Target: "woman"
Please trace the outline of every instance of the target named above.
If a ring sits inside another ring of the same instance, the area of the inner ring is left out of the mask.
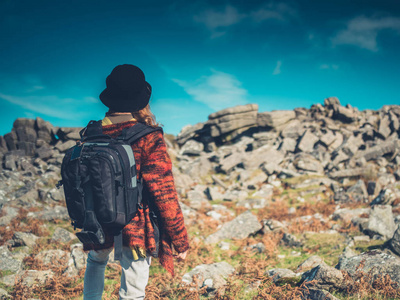
[[[143,178],[145,185],[143,200],[143,208],[139,208],[137,214],[123,230],[123,238],[124,244],[121,263],[122,270],[121,281],[121,287],[119,293],[120,299],[143,299],[145,295],[145,288],[148,282],[151,257],[159,257],[160,263],[174,276],[173,257],[173,247],[177,253],[177,259],[185,259],[189,248],[188,238],[174,183],[172,172],[172,166],[163,136],[161,131],[155,131],[142,138],[132,146],[137,169],[138,179]],[[103,133],[116,138],[124,128],[132,126],[139,121],[154,127],[158,126],[148,104],[151,93],[151,85],[146,82],[143,72],[136,66],[126,64],[115,67],[106,80],[106,88],[100,95],[100,99],[109,109],[102,122],[103,128]],[[112,235],[106,235],[106,243],[100,247],[92,244],[85,244],[84,249],[89,251],[84,281],[84,299],[101,299],[104,288],[104,274],[109,254],[113,248],[113,239]],[[160,230],[159,238],[153,216],[153,212],[156,213]]]

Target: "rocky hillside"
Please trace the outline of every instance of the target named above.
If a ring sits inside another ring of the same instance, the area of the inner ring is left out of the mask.
[[[175,180],[191,241],[191,252],[186,262],[178,263],[178,275],[172,280],[154,260],[148,291],[149,299],[364,299],[400,299],[400,232],[397,228],[400,223],[400,106],[385,106],[377,111],[361,111],[348,105],[343,107],[337,98],[328,98],[321,104],[289,111],[258,112],[258,105],[254,104],[233,107],[211,114],[206,122],[184,127],[176,138],[165,137],[174,166]],[[60,178],[60,167],[64,152],[76,143],[81,128],[57,128],[37,117],[37,120],[17,119],[11,132],[0,138],[0,208],[0,294],[14,299],[63,297],[67,299],[80,299],[86,257],[69,224],[62,191],[55,188],[55,184]],[[111,259],[106,274],[109,283],[106,288],[107,297],[117,299],[119,265]]]

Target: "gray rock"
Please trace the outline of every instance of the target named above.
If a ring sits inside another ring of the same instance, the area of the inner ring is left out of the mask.
[[[381,186],[380,186],[379,182],[375,181],[369,181],[367,185],[367,189],[368,195],[373,196],[377,196],[378,194],[381,190]]]
[[[69,140],[65,142],[62,142],[61,140],[55,145],[55,149],[56,149],[62,153],[66,152],[68,149],[76,145],[76,142],[72,140]]]
[[[254,234],[262,228],[262,227],[256,216],[253,215],[250,211],[246,211],[231,221],[223,224],[221,228],[216,232],[212,234],[205,239],[205,242],[209,244],[215,244],[222,240],[227,239],[243,239],[247,237],[252,234]]]
[[[323,166],[322,166],[321,162],[316,159],[311,155],[306,153],[300,153],[296,155],[294,159],[293,164],[297,169],[307,171],[323,174],[324,170]]]
[[[37,134],[33,127],[19,127],[15,128],[14,126],[18,139],[18,141],[22,141],[26,142],[35,143],[35,142],[37,138]]]
[[[202,177],[206,175],[212,170],[212,166],[210,162],[207,157],[203,156],[201,156],[197,158],[190,162],[181,162],[179,166],[181,167],[182,172],[188,175],[194,180],[198,180]]]
[[[325,99],[324,100],[324,106],[328,108],[333,108],[335,106],[339,106],[341,105],[339,99],[336,97],[329,97]]]
[[[330,151],[332,151],[339,147],[342,144],[343,140],[343,135],[339,132],[328,131],[320,137],[320,140],[326,148]]]
[[[200,155],[203,150],[204,150],[204,144],[194,140],[188,140],[182,147],[180,151],[180,154],[183,155]]]
[[[267,199],[263,198],[248,198],[250,199],[241,200],[237,202],[236,206],[239,207],[244,207],[248,209],[258,209],[266,207],[266,206],[268,203]]]
[[[379,134],[381,134],[385,139],[389,137],[391,133],[391,121],[388,114],[381,118],[379,122],[379,126],[378,130]]]
[[[58,202],[63,201],[61,202],[65,201],[65,197],[64,190],[63,186],[59,188],[56,188],[56,187],[49,190],[46,195],[46,199],[49,200]]]
[[[248,112],[257,111],[258,109],[258,105],[256,104],[248,104],[246,105],[240,105],[224,109],[211,114],[208,117],[210,120],[219,118],[227,115],[231,115],[244,113]]]
[[[335,105],[333,108],[333,114],[332,118],[343,122],[346,123],[350,123],[356,120],[356,115],[353,110],[339,105]]]
[[[292,271],[288,269],[279,268],[275,268],[268,271],[267,272],[268,276],[272,278],[273,282],[276,284],[287,281],[298,281],[300,280],[300,276]]]
[[[68,266],[65,272],[66,276],[73,277],[78,275],[80,271],[86,267],[87,253],[84,252],[82,244],[78,243],[71,246],[71,253],[70,257],[68,261]],[[109,261],[113,261],[111,259],[111,254],[110,257]]]
[[[348,272],[350,276],[355,277],[355,279],[360,272],[369,273],[374,280],[379,276],[389,275],[394,282],[400,283],[400,261],[398,258],[377,250],[366,252],[358,255],[343,259],[340,262],[336,267],[339,270],[343,270]]]
[[[6,300],[11,299],[11,297],[7,292],[7,291],[1,288],[0,289],[0,299],[2,300]]]
[[[15,208],[16,207],[4,206],[2,210],[1,209],[2,217],[0,217],[0,226],[8,225],[11,221],[13,219],[19,214],[19,209]]]
[[[262,221],[263,226],[262,230],[263,234],[265,234],[271,232],[279,232],[286,228],[286,226],[282,223],[279,221],[271,219],[267,219]]]
[[[244,248],[245,251],[248,250],[258,253],[262,253],[266,252],[266,248],[264,244],[262,243],[257,243],[255,244],[254,244]]]
[[[221,190],[216,186],[210,186],[208,187],[207,187],[205,192],[209,200],[221,200],[223,199],[223,195]]]
[[[12,238],[14,242],[14,245],[18,247],[21,246],[27,246],[31,248],[36,245],[36,241],[39,237],[31,233],[19,232],[15,232]]]
[[[347,169],[336,171],[335,171],[328,173],[328,176],[331,178],[344,178],[355,177],[360,176],[367,173],[370,170],[367,168],[353,168],[351,169]]]
[[[395,253],[395,254],[400,255],[400,227],[398,226],[393,236],[389,242],[389,244],[391,248]]]
[[[28,217],[35,218],[42,220],[50,221],[59,220],[70,220],[67,209],[66,207],[59,206],[55,206],[53,207],[46,207],[44,210],[35,212],[29,212],[27,215]]]
[[[284,139],[288,138],[292,138],[296,140],[301,136],[303,135],[306,129],[302,126],[302,122],[300,120],[296,119],[290,121],[285,125],[280,134]]]
[[[198,123],[194,125],[188,125],[183,127],[178,135],[177,134],[176,140],[179,145],[183,145],[187,140],[196,136],[197,132],[201,131],[203,129],[204,125],[203,123]]]
[[[22,261],[20,261],[14,258],[12,254],[8,249],[6,246],[0,246],[0,271],[6,271],[17,272],[22,266]]]
[[[268,127],[275,128],[285,124],[296,117],[296,115],[294,111],[284,110],[278,110],[276,111],[259,113],[257,116],[257,125],[261,127]]]
[[[288,233],[284,233],[284,234],[281,241],[285,246],[290,247],[301,247],[303,245],[301,241],[300,241],[293,235]]]
[[[324,263],[324,260],[320,257],[316,255],[313,255],[305,260],[304,262],[299,265],[296,271],[297,272],[304,272],[314,268],[323,263]]]
[[[311,134],[310,130],[306,130],[300,139],[298,144],[297,147],[299,151],[306,152],[311,152],[314,150],[314,146],[317,141],[318,143],[319,138],[312,133]]]
[[[223,195],[223,200],[225,201],[229,201],[236,202],[242,200],[243,200],[248,197],[248,192],[247,192],[244,190],[227,190]]]
[[[344,280],[344,276],[340,270],[336,269],[325,264],[326,263],[322,263],[309,271],[305,272],[302,277],[304,281],[310,281],[315,280],[316,282],[314,286],[320,289],[330,290],[343,288]]]
[[[45,160],[52,157],[55,153],[55,151],[47,146],[42,146],[36,150],[37,155],[40,159],[44,159]]]
[[[263,184],[260,189],[253,194],[252,197],[258,198],[269,199],[273,196],[273,192],[274,188],[273,185],[269,184]]]
[[[18,142],[17,143],[17,148],[20,150],[24,151],[25,154],[29,156],[33,156],[35,153],[36,147],[36,143],[34,142],[30,142],[20,141]]]
[[[4,138],[6,142],[8,150],[10,151],[17,150],[16,144],[18,140],[17,133],[16,135],[15,129],[11,129],[13,130],[11,132],[4,135]]]
[[[35,260],[39,261],[45,265],[45,266],[58,265],[62,266],[66,265],[68,256],[69,256],[68,253],[60,249],[52,249],[50,250],[45,250],[40,252],[35,256]]]
[[[284,152],[276,150],[269,145],[264,146],[259,148],[251,152],[247,152],[243,153],[242,158],[242,162],[245,168],[246,169],[250,170],[259,168],[263,163],[273,162],[278,165],[282,162],[285,156]]]
[[[382,157],[387,154],[393,153],[397,150],[400,149],[400,141],[398,140],[392,140],[388,141],[382,142],[364,151],[359,151],[355,157],[357,158],[364,157],[367,161],[375,159]]]
[[[0,282],[4,283],[6,285],[10,286],[14,286],[16,281],[17,283],[20,279],[23,286],[27,286],[29,287],[35,284],[39,284],[43,285],[46,281],[46,280],[51,279],[54,275],[54,273],[50,270],[41,271],[33,270],[24,270],[26,271],[21,271],[16,274],[17,275],[12,275],[6,276],[0,279]]]
[[[392,211],[392,207],[388,205],[374,205],[371,209],[369,220],[366,228],[365,229],[365,233],[372,237],[376,234],[381,235],[384,239],[388,239],[392,238],[395,231],[395,225]]]
[[[76,239],[76,236],[70,232],[60,227],[57,227],[55,230],[51,239],[54,243],[55,242],[67,243],[74,239]]]
[[[221,160],[219,168],[222,171],[225,173],[229,173],[232,169],[240,164],[242,164],[244,160],[246,155],[245,152],[236,152]]]
[[[308,288],[303,294],[301,299],[304,300],[338,300],[340,299],[336,297],[327,291],[319,289],[313,288]]]
[[[296,148],[297,142],[295,139],[291,138],[285,138],[280,145],[279,148],[280,151],[289,152],[295,152]]]
[[[342,220],[346,222],[350,222],[353,218],[358,217],[365,214],[369,216],[370,212],[370,208],[359,208],[353,209],[345,208],[341,208],[336,210],[335,211],[332,215],[332,219],[335,220]]]
[[[194,282],[194,277],[198,278],[197,279],[198,288],[205,286],[207,286],[207,290],[210,291],[217,290],[225,285],[227,277],[235,272],[234,268],[226,262],[223,261],[218,263],[197,265],[194,269],[187,273],[182,277],[182,283],[186,284],[190,284]]]
[[[347,190],[347,194],[349,195],[350,199],[354,201],[355,202],[366,202],[368,199],[368,195],[366,187],[364,181],[360,180],[359,179],[356,183]]]

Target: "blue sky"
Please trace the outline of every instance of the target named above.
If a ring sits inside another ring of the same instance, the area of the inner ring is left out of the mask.
[[[260,111],[306,107],[322,102],[326,97],[337,96],[343,105],[348,103],[360,109],[377,109],[387,104],[400,104],[399,92],[400,44],[400,5],[398,1],[338,0],[262,1],[126,1],[86,0],[56,1],[0,0],[0,135],[10,131],[14,120],[18,117],[34,118],[39,116],[57,126],[84,126],[90,119],[101,119],[106,110],[97,97],[105,87],[105,79],[115,65],[127,63],[138,65],[144,72],[153,89],[151,108],[168,133],[177,134],[184,125],[205,121],[210,113],[231,106],[257,102]]]

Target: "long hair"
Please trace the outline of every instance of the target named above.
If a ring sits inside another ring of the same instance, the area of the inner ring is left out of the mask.
[[[151,112],[149,103],[147,106],[140,110],[135,112],[131,112],[132,116],[139,122],[145,123],[145,124],[150,126],[153,127],[163,126],[163,125],[157,122],[156,119],[155,115]]]

